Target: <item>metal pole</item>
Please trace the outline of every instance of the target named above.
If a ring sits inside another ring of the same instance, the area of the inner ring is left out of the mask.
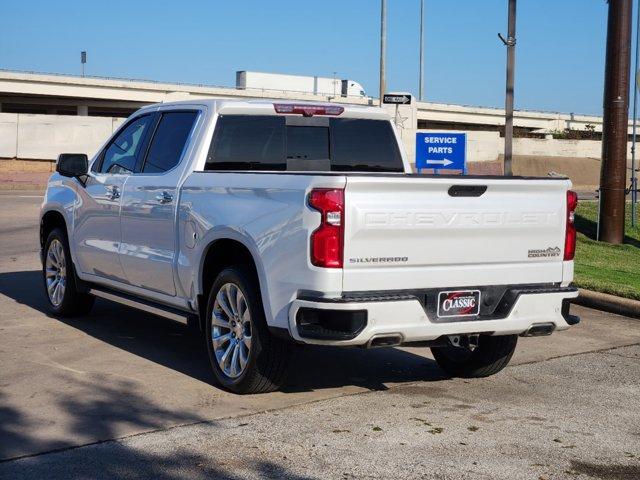
[[[338,73],[334,71],[333,74],[333,97],[335,100],[336,94],[336,73]]]
[[[636,5],[636,32],[635,55],[634,96],[633,94],[633,128],[631,154],[632,154],[631,175],[631,226],[635,227],[637,223],[636,217],[637,187],[636,156],[637,101],[638,83],[639,52],[640,12],[640,0]]]
[[[81,57],[82,73],[82,77],[86,76],[85,75],[85,66],[87,57],[86,52],[87,51],[81,51]]]
[[[421,0],[420,11],[420,37],[419,60],[419,100],[422,101],[423,99],[423,82],[424,60],[424,51],[423,53],[424,45],[424,0]]]
[[[383,98],[384,93],[386,89],[386,18],[386,0],[381,0],[381,28],[380,51],[380,80],[379,85],[380,91],[379,96],[380,106],[382,106]]]
[[[599,240],[620,245],[624,238],[624,220],[627,159],[628,113],[632,15],[632,0],[609,0],[605,72],[601,177],[600,182]]]
[[[507,48],[506,86],[505,107],[505,139],[504,162],[504,175],[508,176],[512,176],[512,149],[513,127],[514,91],[515,59],[516,31],[516,0],[509,0],[508,5],[508,33],[506,41],[500,34],[499,36]]]

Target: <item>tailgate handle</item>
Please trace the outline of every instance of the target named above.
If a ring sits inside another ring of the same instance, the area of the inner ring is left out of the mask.
[[[478,197],[484,194],[487,189],[487,185],[453,185],[448,189],[448,194],[453,197]]]

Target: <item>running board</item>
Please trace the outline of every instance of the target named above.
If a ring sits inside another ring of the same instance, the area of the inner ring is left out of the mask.
[[[187,312],[182,310],[135,297],[123,293],[111,291],[107,291],[95,288],[91,288],[88,293],[94,296],[118,303],[130,307],[172,320],[189,326],[196,314]]]

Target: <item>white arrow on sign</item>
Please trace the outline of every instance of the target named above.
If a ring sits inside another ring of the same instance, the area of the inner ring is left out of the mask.
[[[431,159],[427,159],[426,163],[429,165],[441,165],[446,167],[447,166],[454,163],[454,162],[449,160],[445,158],[446,159],[439,160]]]

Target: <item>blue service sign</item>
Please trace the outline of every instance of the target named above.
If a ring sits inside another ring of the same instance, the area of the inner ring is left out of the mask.
[[[433,133],[416,133],[416,168],[421,169],[436,169],[459,170],[466,171],[465,161],[466,161],[466,133]]]

